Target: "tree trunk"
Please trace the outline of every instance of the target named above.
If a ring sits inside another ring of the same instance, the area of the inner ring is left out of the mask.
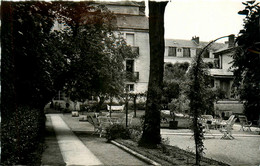
[[[100,100],[97,105],[96,110],[96,112],[100,112],[102,106],[105,100],[105,97],[101,96],[100,97],[99,96]]]
[[[164,13],[167,2],[161,2],[149,1],[149,26],[150,48],[150,72],[148,88],[146,107],[145,118],[143,132],[142,137],[139,143],[140,146],[144,146],[152,148],[161,143],[160,128],[160,108],[162,92],[163,73],[164,57],[164,51],[165,47],[164,42]]]
[[[135,94],[133,99],[134,105],[134,117],[136,117],[136,109],[137,111],[136,104],[137,94]]]

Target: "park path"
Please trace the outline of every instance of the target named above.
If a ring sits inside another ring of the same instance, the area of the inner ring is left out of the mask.
[[[148,164],[116,146],[110,143],[107,143],[106,139],[97,135],[93,135],[94,127],[89,122],[83,121],[79,121],[80,117],[72,117],[71,114],[46,114],[47,119],[46,126],[54,129],[57,140],[55,143],[58,144],[56,148],[51,149],[56,149],[55,152],[50,150],[45,150],[42,160],[42,165],[82,165],[86,166],[103,165],[112,165],[143,166]],[[46,141],[47,147],[53,147],[53,142],[54,138],[51,145],[50,141]],[[57,157],[59,152],[61,157]],[[63,159],[65,163],[61,161],[59,161]]]
[[[70,129],[66,123],[63,120],[59,114],[50,114],[51,119],[53,127],[55,131],[58,142],[64,161],[67,165],[103,165],[103,164],[79,139]]]

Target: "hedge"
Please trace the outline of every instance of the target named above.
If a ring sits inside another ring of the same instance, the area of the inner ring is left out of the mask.
[[[1,165],[40,165],[40,162],[43,144],[44,136],[45,121],[44,114],[39,110],[35,109],[25,106],[21,107],[18,107],[14,113],[9,113],[10,116],[5,118],[2,122],[2,135],[1,133],[2,150]]]

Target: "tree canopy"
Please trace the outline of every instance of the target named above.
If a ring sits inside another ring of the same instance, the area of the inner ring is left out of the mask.
[[[42,108],[55,94],[58,90],[62,90],[66,86],[66,91],[71,95],[72,99],[78,100],[85,99],[90,95],[109,94],[116,94],[123,90],[124,73],[123,75],[124,65],[123,63],[125,58],[133,58],[138,57],[132,51],[120,34],[116,35],[115,18],[114,14],[107,10],[104,6],[87,2],[10,2],[10,18],[8,22],[9,27],[3,28],[7,35],[3,35],[4,42],[4,46],[3,52],[7,52],[6,56],[3,56],[3,62],[6,63],[5,58],[9,58],[11,64],[9,68],[5,65],[3,71],[7,69],[12,76],[3,77],[3,82],[8,78],[14,83],[13,87],[13,91],[17,104],[28,105]],[[3,83],[3,87],[11,85],[10,83]],[[55,25],[60,27],[55,29]]]
[[[115,16],[103,6],[99,5],[96,7],[85,2],[75,3],[59,3],[58,21],[67,25],[63,33],[64,38],[68,45],[69,51],[71,51],[69,59],[70,63],[69,68],[69,72],[70,80],[66,82],[66,89],[73,100],[83,100],[87,98],[91,95],[97,95],[95,96],[105,95],[110,96],[116,95],[123,91],[124,87],[124,63],[125,58],[136,58],[138,55],[133,53],[130,46],[128,46],[120,34],[115,34],[116,29],[115,24]]]
[[[81,100],[85,99],[90,95],[114,95],[119,93],[123,89],[124,73],[124,65],[123,63],[125,58],[135,58],[137,55],[132,52],[131,47],[127,45],[124,39],[119,35],[113,34],[117,29],[114,27],[115,23],[114,15],[103,6],[86,2],[48,2],[37,1],[33,2],[2,2],[1,9],[1,14],[2,20],[1,24],[2,68],[1,79],[2,87],[2,101],[1,105],[2,117],[2,143],[3,147],[2,152],[2,162],[6,165],[22,164],[23,165],[36,165],[29,163],[34,161],[35,152],[40,142],[45,125],[43,108],[55,95],[60,90],[66,90],[73,100]],[[58,29],[54,24],[59,22]],[[33,131],[28,137],[28,131]]]
[[[245,9],[237,13],[242,14],[246,16],[244,20],[244,29],[241,30],[236,40],[238,46],[233,57],[233,68],[235,77],[234,84],[240,96],[240,99],[246,103],[244,103],[245,109],[245,113],[250,121],[258,120],[260,112],[260,67],[259,69],[260,63],[260,30],[259,23],[260,19],[259,15],[260,13],[260,9],[259,2],[249,1],[244,3]]]

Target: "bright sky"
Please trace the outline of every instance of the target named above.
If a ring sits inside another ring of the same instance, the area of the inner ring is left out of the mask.
[[[236,14],[237,12],[244,9],[244,5],[242,4],[242,0],[171,0],[167,5],[165,12],[165,38],[182,39],[186,39],[190,40],[194,36],[200,37],[200,41],[210,41],[222,36],[233,34],[237,35],[243,27],[243,20],[245,16]]]

